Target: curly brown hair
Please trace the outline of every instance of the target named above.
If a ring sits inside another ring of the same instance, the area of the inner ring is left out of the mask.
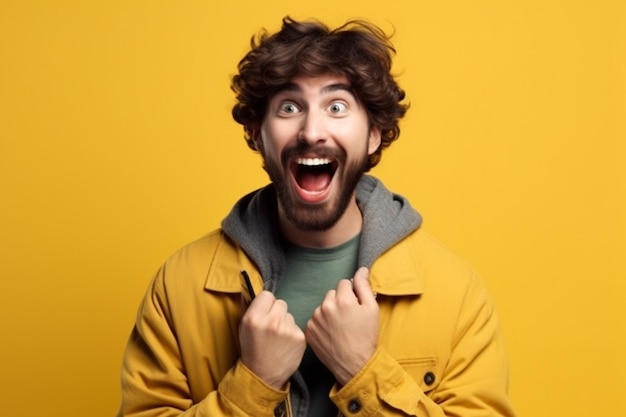
[[[346,76],[356,95],[366,108],[371,126],[378,126],[381,130],[381,145],[369,158],[368,170],[379,163],[382,151],[398,138],[400,131],[398,123],[408,109],[408,104],[404,103],[405,93],[398,85],[391,73],[392,57],[396,52],[387,35],[379,27],[362,20],[351,20],[334,30],[316,20],[300,21],[285,17],[280,31],[270,35],[265,29],[251,39],[251,49],[238,64],[239,73],[232,78],[231,89],[235,92],[237,101],[232,110],[233,119],[244,126],[244,137],[249,147],[256,150],[254,141],[264,118],[269,99],[296,75],[317,76],[329,73]]]

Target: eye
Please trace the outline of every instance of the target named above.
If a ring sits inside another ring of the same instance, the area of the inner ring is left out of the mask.
[[[281,103],[278,110],[280,114],[284,114],[288,115],[298,113],[299,109],[297,105],[291,102],[283,102],[285,103]]]
[[[336,114],[344,113],[347,109],[347,105],[345,103],[341,102],[332,102],[328,108],[328,109],[331,113]]]

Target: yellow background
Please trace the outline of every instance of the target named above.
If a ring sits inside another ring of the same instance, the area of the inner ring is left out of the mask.
[[[240,127],[231,121],[229,80],[253,33],[263,26],[275,31],[283,15],[317,16],[335,25],[350,17],[367,17],[388,31],[395,27],[398,53],[395,68],[413,106],[402,125],[402,137],[385,155],[375,173],[396,191],[408,196],[425,217],[424,228],[474,265],[484,277],[499,310],[511,358],[511,397],[521,417],[626,415],[626,353],[626,176],[625,172],[626,18],[624,1],[366,1],[265,2],[118,0],[96,1],[1,0],[0,5],[0,399],[3,416],[113,416],[120,399],[118,373],[123,350],[141,296],[157,266],[175,249],[216,227],[238,197],[267,181],[257,156],[246,148]]]

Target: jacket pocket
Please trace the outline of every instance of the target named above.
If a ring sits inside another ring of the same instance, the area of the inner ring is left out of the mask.
[[[433,357],[426,357],[422,358],[398,359],[397,361],[401,366],[415,381],[419,385],[423,392],[427,393],[435,388],[439,383],[441,376],[438,364],[437,358]]]

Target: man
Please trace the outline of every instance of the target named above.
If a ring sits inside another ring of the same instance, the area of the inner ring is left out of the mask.
[[[232,116],[244,127],[247,144],[261,154],[272,184],[243,197],[224,220],[221,228],[178,251],[160,268],[143,301],[125,354],[122,376],[123,401],[118,416],[423,416],[514,416],[507,395],[507,363],[495,312],[482,284],[472,269],[418,229],[422,219],[404,198],[388,191],[378,179],[363,174],[379,162],[382,150],[399,136],[398,120],[405,115],[404,94],[390,74],[393,47],[381,29],[357,20],[333,30],[316,21],[300,22],[285,17],[281,31],[272,35],[264,33],[253,40],[251,50],[242,60],[231,87],[238,97]],[[242,302],[241,274],[249,274],[256,299]]]

